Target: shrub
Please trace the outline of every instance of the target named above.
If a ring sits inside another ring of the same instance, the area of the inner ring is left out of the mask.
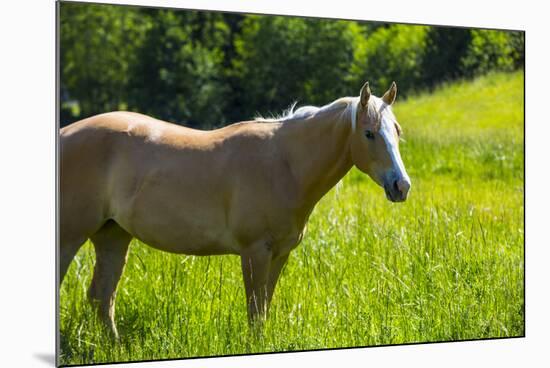
[[[468,46],[466,54],[461,61],[462,72],[466,76],[470,76],[482,74],[495,70],[506,71],[510,71],[523,66],[523,34],[520,32],[513,32],[490,30],[471,30],[471,41]]]
[[[398,25],[378,28],[366,37],[357,37],[355,41],[354,60],[351,68],[354,85],[360,86],[361,81],[369,80],[374,88],[376,94],[382,94],[390,85],[393,80],[397,81],[399,90],[405,92],[415,89],[422,76],[421,65],[425,53],[427,32],[430,27],[422,26]]]
[[[362,30],[355,22],[277,17],[247,17],[243,23],[242,32],[235,41],[236,57],[232,63],[232,74],[237,80],[237,84],[241,86],[240,97],[243,114],[278,112],[296,99],[301,103],[322,105],[328,103],[336,97],[353,93],[349,88],[348,78],[350,71],[349,67],[353,56],[353,43],[354,35]]]

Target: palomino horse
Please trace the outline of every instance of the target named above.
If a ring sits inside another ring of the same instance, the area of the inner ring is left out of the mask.
[[[280,272],[290,253],[300,242],[309,216],[317,202],[355,165],[383,187],[389,200],[397,202],[406,200],[410,184],[398,150],[400,129],[391,108],[398,91],[394,82],[381,99],[372,95],[367,82],[362,88],[359,97],[343,97],[321,108],[306,106],[277,119],[258,118],[254,121],[238,123],[210,131],[200,131],[160,121],[137,113],[113,112],[90,117],[60,129],[60,283],[80,246],[89,238],[95,247],[96,263],[88,297],[99,302],[98,312],[115,336],[118,336],[114,316],[116,288],[126,262],[129,243],[134,237],[155,248],[169,252],[195,255],[240,254],[246,294],[249,320],[252,324],[265,318]]]

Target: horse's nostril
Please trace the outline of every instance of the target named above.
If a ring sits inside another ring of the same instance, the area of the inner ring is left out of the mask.
[[[399,189],[399,184],[397,180],[395,180],[393,184],[393,189],[397,192],[401,192],[400,187]]]

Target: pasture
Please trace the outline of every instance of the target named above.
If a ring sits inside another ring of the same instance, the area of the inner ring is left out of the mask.
[[[133,239],[127,265],[118,288],[116,315],[121,341],[112,342],[86,297],[94,266],[94,254],[91,244],[84,244],[71,266],[60,291],[61,361],[63,365],[298,350],[518,336],[524,335],[524,228],[523,71],[493,74],[470,81],[453,83],[402,101],[398,97],[394,111],[405,132],[400,152],[413,184],[407,203],[389,203],[381,189],[367,176],[354,169],[319,203],[311,216],[304,240],[292,253],[277,286],[269,318],[262,337],[248,333],[244,291],[239,258],[235,256],[196,257],[163,253]],[[373,86],[375,95],[381,92],[381,86]]]

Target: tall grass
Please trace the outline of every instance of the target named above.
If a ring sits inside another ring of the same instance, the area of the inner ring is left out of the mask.
[[[63,364],[139,360],[389,344],[517,336],[524,335],[523,269],[524,265],[523,136],[523,73],[495,74],[472,81],[449,84],[430,94],[424,94],[396,104],[395,112],[404,129],[406,141],[401,144],[401,152],[413,183],[409,201],[400,205],[386,200],[382,189],[355,168],[319,203],[311,217],[303,242],[292,254],[282,274],[263,336],[250,335],[247,328],[244,291],[239,260],[236,256],[197,257],[168,254],[155,250],[136,240],[131,244],[129,260],[118,290],[117,319],[121,341],[112,343],[86,299],[86,291],[91,280],[94,258],[92,246],[87,243],[77,255],[61,288],[61,360]]]

